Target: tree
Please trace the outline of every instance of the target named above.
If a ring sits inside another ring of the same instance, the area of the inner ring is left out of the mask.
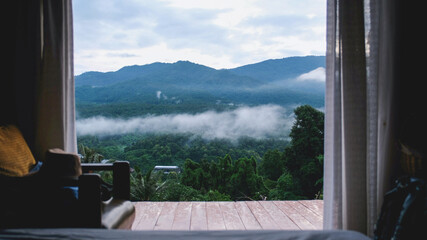
[[[78,149],[79,147],[79,153],[82,155],[81,160],[82,162],[89,163],[100,163],[104,158],[104,156],[100,154],[96,151],[95,150],[83,145],[84,144],[79,144]]]
[[[260,174],[271,180],[276,181],[281,175],[283,171],[284,164],[283,163],[282,155],[279,150],[275,149],[277,150],[271,150],[267,151],[263,158],[263,159],[260,164]]]
[[[283,174],[280,177],[277,182],[277,188],[279,189],[280,199],[285,200],[295,200],[302,199],[305,197],[300,196],[302,190],[301,186],[299,182],[299,178],[295,178],[289,171],[285,170]]]
[[[299,154],[299,157],[305,157],[311,159],[316,158],[319,154],[323,154],[324,148],[323,141],[324,143],[324,113],[319,111],[308,105],[305,105],[298,107],[294,110],[295,116],[295,122],[292,128],[289,136],[292,138],[290,146],[294,151]]]
[[[156,192],[159,188],[158,184],[156,180],[152,175],[152,170],[148,171],[145,175],[142,174],[139,168],[135,168],[135,173],[130,175],[131,179],[131,194],[132,200],[151,200]]]
[[[218,167],[218,173],[219,173],[216,177],[216,181],[218,185],[218,191],[222,193],[229,193],[230,191],[230,180],[232,175],[234,171],[233,165],[233,161],[230,155],[227,154],[224,158],[219,158]]]
[[[295,117],[295,122],[291,130],[290,136],[292,140],[285,150],[283,156],[285,166],[293,177],[294,181],[298,181],[300,185],[300,189],[303,195],[309,198],[314,198],[316,194],[318,194],[322,187],[315,183],[323,177],[323,160],[319,162],[319,156],[323,155],[324,127],[324,114],[310,106],[304,105],[294,109]]]
[[[189,186],[195,189],[200,189],[201,187],[201,171],[200,164],[195,162],[190,159],[187,158],[185,161],[183,171],[181,178],[181,183],[187,186]]]
[[[166,146],[158,144],[157,144],[153,147],[152,154],[153,156],[156,160],[159,165],[166,165],[170,163],[172,158],[171,149],[166,144]]]
[[[157,192],[153,199],[155,201],[205,201],[205,197],[197,190],[191,187],[181,184],[177,181],[166,181],[164,187],[163,187],[158,191]]]
[[[256,173],[256,162],[254,158],[249,159],[247,158],[241,158],[235,162],[234,169],[235,169],[230,179],[231,186],[230,190],[230,194],[234,200],[244,199],[260,199],[266,193],[266,189],[263,184],[262,178]]]

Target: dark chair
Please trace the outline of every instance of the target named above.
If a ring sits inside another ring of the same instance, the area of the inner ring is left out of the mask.
[[[0,228],[45,227],[54,227],[105,228],[109,229],[118,228],[130,229],[135,216],[135,209],[130,200],[130,168],[128,162],[120,161],[109,164],[81,164],[78,154],[67,153],[59,149],[52,149],[47,152],[46,159],[39,171],[34,172],[22,177],[13,177],[0,175]],[[112,190],[104,184],[99,174],[87,172],[98,171],[113,171],[113,179]],[[111,190],[111,194],[102,190]]]
[[[135,210],[134,206],[130,201],[130,167],[128,161],[117,161],[113,163],[83,163],[82,166],[83,173],[79,179],[79,196],[83,204],[82,209],[84,211],[85,219],[85,226],[98,228],[100,227],[109,229],[118,228],[130,229],[132,225],[135,215]],[[99,174],[89,173],[93,171],[113,171],[113,182],[111,192],[111,196],[106,200],[101,200],[101,195],[110,195],[107,193],[101,194],[101,187],[102,183],[108,192],[110,186],[106,186],[101,179]]]

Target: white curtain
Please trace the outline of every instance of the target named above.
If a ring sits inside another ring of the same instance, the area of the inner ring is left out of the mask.
[[[383,196],[390,187],[392,180],[392,172],[397,162],[394,158],[398,156],[395,152],[395,127],[394,92],[395,84],[394,69],[393,14],[395,7],[394,1],[371,0],[367,1],[350,1],[328,0],[327,5],[327,62],[325,138],[324,193],[324,229],[342,229],[355,230],[371,236],[381,207]]]

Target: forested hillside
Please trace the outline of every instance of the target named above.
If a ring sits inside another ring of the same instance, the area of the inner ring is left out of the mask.
[[[285,106],[309,104],[315,107],[322,107],[324,103],[324,83],[315,79],[304,79],[297,77],[325,67],[325,56],[307,56],[270,60],[233,69],[224,69],[218,70],[186,61],[181,61],[174,63],[156,63],[140,66],[136,65],[124,67],[118,71],[105,73],[97,72],[89,72],[76,76],[76,102],[79,119],[99,115],[113,117],[123,117],[140,116],[146,114],[161,114],[189,112],[194,113],[213,109],[217,111],[225,111],[240,105],[275,104]]]
[[[307,105],[295,108],[295,121],[290,134],[291,139],[289,143],[282,140],[264,140],[240,139],[237,145],[223,140],[207,141],[200,138],[192,139],[187,135],[140,136],[136,135],[130,135],[123,137],[114,137],[101,141],[96,137],[80,137],[80,152],[85,152],[84,160],[92,162],[100,161],[104,158],[97,153],[113,156],[118,159],[129,160],[135,171],[132,175],[132,195],[134,200],[188,201],[203,200],[242,200],[253,199],[257,200],[268,199],[310,199],[322,197],[323,170],[323,159],[324,117],[323,113]],[[156,173],[152,172],[154,165],[176,165],[182,168],[183,174],[170,174]],[[85,145],[93,146],[95,150],[85,149]],[[132,146],[125,146],[129,142],[133,142]]]
[[[324,105],[324,78],[325,56],[307,56],[271,60],[232,69],[215,69],[186,61],[128,66],[114,72],[89,72],[76,76],[76,104],[79,153],[83,156],[82,161],[93,162],[124,160],[129,161],[133,170],[132,176],[132,200],[174,201],[211,200],[313,199],[322,197],[323,165],[323,114],[321,110]],[[155,165],[178,166],[183,172],[166,174],[152,171]],[[112,176],[102,173],[107,180]]]

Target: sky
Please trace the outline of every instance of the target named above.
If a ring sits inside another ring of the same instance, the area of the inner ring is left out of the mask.
[[[116,71],[124,66],[149,64],[155,62],[173,63],[182,59],[218,69],[232,68],[271,59],[278,59],[292,56],[325,55],[326,47],[326,0],[73,0],[74,36],[74,70],[75,76],[87,71]]]

